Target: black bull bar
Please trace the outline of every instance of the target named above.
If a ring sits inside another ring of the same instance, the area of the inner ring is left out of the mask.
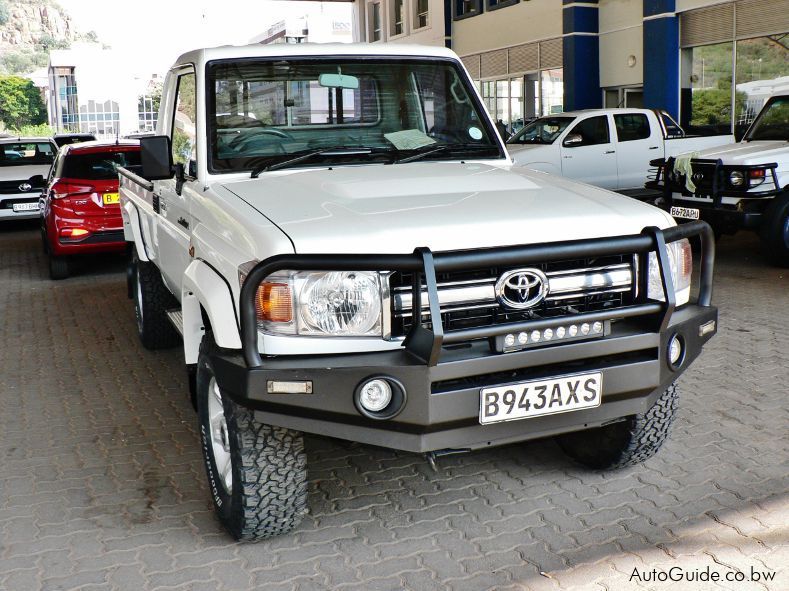
[[[412,296],[412,312],[413,324],[403,343],[408,351],[429,366],[435,366],[439,361],[442,345],[495,336],[517,331],[551,328],[567,323],[568,317],[545,318],[444,332],[437,289],[437,273],[494,266],[507,267],[613,255],[637,254],[640,258],[641,280],[640,298],[636,304],[616,309],[579,314],[572,317],[574,322],[591,322],[608,319],[655,315],[658,329],[662,332],[667,325],[676,305],[675,295],[666,244],[699,235],[701,246],[700,284],[697,305],[711,307],[715,243],[713,231],[707,223],[700,221],[672,227],[662,230],[656,227],[645,227],[640,234],[539,244],[452,251],[434,252],[425,247],[416,248],[412,254],[351,255],[343,254],[293,254],[275,255],[257,264],[246,277],[240,295],[241,332],[243,356],[248,368],[260,368],[264,364],[258,349],[258,331],[255,301],[257,288],[272,273],[283,270],[348,271],[405,271],[413,273]],[[647,258],[651,251],[656,252],[663,286],[664,301],[648,300],[646,296]],[[431,329],[424,326],[422,320],[422,276],[427,289]]]

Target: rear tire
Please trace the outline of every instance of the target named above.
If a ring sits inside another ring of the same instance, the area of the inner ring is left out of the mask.
[[[70,274],[70,266],[67,257],[51,255],[49,257],[49,275],[52,280],[61,280],[67,278]]]
[[[767,208],[763,216],[764,222],[761,229],[760,235],[769,259],[777,266],[789,267],[789,190],[784,190],[780,195],[776,196]]]
[[[210,333],[206,333],[201,344],[196,378],[198,417],[204,458],[210,491],[219,520],[236,540],[255,541],[286,533],[296,527],[307,512],[307,489],[306,456],[301,432],[268,425],[256,420],[252,411],[234,402],[219,388],[209,355],[213,351],[218,351]]]
[[[134,297],[136,318],[139,337],[144,347],[150,350],[168,348],[177,345],[180,340],[180,336],[169,320],[166,314],[167,310],[179,307],[178,302],[163,283],[160,272],[156,266],[149,262],[141,261],[134,255]]]
[[[589,430],[575,432],[559,436],[557,442],[566,454],[577,462],[594,469],[616,469],[641,463],[653,456],[660,448],[667,438],[678,407],[678,387],[673,382],[657,399],[646,413],[626,417],[624,421]]]

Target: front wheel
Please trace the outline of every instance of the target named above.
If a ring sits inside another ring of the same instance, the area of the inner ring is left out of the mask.
[[[201,345],[196,377],[197,405],[201,442],[210,491],[219,520],[236,540],[256,541],[289,532],[299,524],[307,510],[306,458],[302,433],[258,422],[252,411],[235,403],[223,391],[216,378],[210,359],[210,352],[217,348],[208,332]]]
[[[761,237],[769,258],[778,266],[789,267],[789,190],[784,190],[781,194],[775,197],[764,213],[764,220],[761,232]]]
[[[588,430],[579,431],[559,436],[557,440],[560,446],[569,457],[588,467],[598,469],[615,469],[638,464],[652,457],[660,448],[667,437],[678,407],[678,392],[676,384],[672,383],[645,413],[626,417],[623,421]]]

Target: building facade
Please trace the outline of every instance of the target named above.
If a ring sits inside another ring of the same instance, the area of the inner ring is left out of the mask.
[[[285,19],[274,24],[264,32],[252,38],[249,43],[271,44],[276,43],[346,43],[354,41],[354,36],[352,11],[349,7],[347,2],[322,2],[318,3],[304,3],[304,9],[300,15]]]
[[[768,95],[789,84],[789,0],[428,0],[428,12],[445,18],[445,44],[457,51],[475,81],[491,114],[515,131],[529,118],[572,109],[625,106],[666,109],[688,127],[726,131],[750,122]],[[403,6],[411,16],[415,0],[355,0],[358,40],[373,42],[400,41],[426,43],[419,30],[397,27]]]
[[[156,74],[135,74],[117,65],[122,63],[114,51],[103,49],[93,43],[67,50],[56,50],[51,52],[48,73],[47,103],[49,123],[57,133],[72,132],[92,133],[100,138],[108,138],[155,129],[159,98],[155,95],[156,84]]]

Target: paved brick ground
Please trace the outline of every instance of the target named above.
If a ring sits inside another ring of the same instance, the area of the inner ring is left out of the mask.
[[[126,299],[122,264],[114,258],[93,259],[70,280],[50,282],[34,224],[0,225],[0,590],[68,589],[181,590],[306,589],[359,590],[684,589],[789,589],[789,493],[787,386],[789,379],[789,272],[765,266],[752,236],[726,237],[721,241],[716,293],[722,319],[720,334],[683,379],[682,408],[671,438],[660,454],[643,466],[614,473],[591,473],[569,464],[550,440],[445,459],[435,474],[421,457],[314,438],[308,440],[311,513],[294,534],[255,545],[234,543],[220,529],[211,512],[179,351],[148,353],[136,341],[131,303]],[[649,571],[675,568],[751,577],[751,570],[776,573],[774,582],[646,582]],[[630,579],[635,568],[643,579]]]

